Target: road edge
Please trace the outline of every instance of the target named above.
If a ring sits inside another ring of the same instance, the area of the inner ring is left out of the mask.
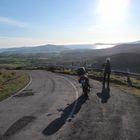
[[[29,82],[24,86],[26,87],[24,87],[18,91],[14,94],[12,96],[18,95],[18,94],[24,90],[31,84],[32,80],[32,78],[30,74],[28,74],[29,76]]]
[[[10,99],[14,96],[17,95],[24,90],[31,84],[32,80],[31,74],[27,73],[29,77],[29,82],[22,88],[14,94],[13,94],[7,98],[1,101],[2,102],[6,101]]]

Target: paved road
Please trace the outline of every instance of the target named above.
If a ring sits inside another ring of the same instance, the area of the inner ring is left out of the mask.
[[[140,140],[140,98],[134,96],[130,94],[125,93],[119,89],[111,86],[110,91],[106,89],[102,90],[101,83],[93,80],[89,80],[92,86],[92,90],[89,96],[89,99],[83,96],[82,95],[82,91],[79,84],[77,82],[77,77],[73,76],[64,75],[60,75],[44,71],[38,71],[31,71],[29,72],[32,78],[31,84],[23,91],[17,95],[0,102],[0,140],[26,140],[72,140],[104,140],[102,139],[111,140]]]

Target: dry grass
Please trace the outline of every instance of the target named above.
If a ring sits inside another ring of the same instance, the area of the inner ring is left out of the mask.
[[[15,93],[26,85],[29,81],[29,77],[25,72],[21,71],[4,70],[0,70],[0,101],[1,101],[6,98],[10,96]]]
[[[114,85],[123,91],[124,92],[132,94],[137,96],[140,97],[140,89],[138,89],[131,87],[126,86],[122,85],[124,86],[118,85]]]
[[[112,84],[113,82],[115,86],[116,86],[125,92],[133,94],[140,97],[140,79],[134,78],[132,77],[130,78],[132,83],[132,87],[130,87],[128,86],[127,77],[123,75],[119,75],[111,74],[110,80]],[[90,71],[89,73],[89,77],[95,80],[102,81],[103,77],[103,73],[101,72]],[[54,70],[53,72],[63,73],[65,74],[76,75],[76,71],[66,70]]]

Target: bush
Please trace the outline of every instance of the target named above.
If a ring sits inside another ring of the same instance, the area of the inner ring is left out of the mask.
[[[46,70],[53,72],[55,71],[55,68],[52,66],[50,67]]]
[[[11,72],[11,75],[14,76],[16,74],[13,72]]]

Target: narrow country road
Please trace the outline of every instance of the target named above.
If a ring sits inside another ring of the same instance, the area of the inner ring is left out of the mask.
[[[50,72],[38,70],[34,71],[28,71],[31,77],[31,82],[24,90],[17,94],[1,102],[0,103],[0,140],[67,140],[132,140],[140,140],[140,98],[122,91],[113,86],[110,87],[110,91],[106,89],[102,90],[101,83],[97,81],[91,80],[90,81],[92,89],[88,99],[82,95],[82,90],[80,86],[77,81],[77,77],[75,76],[64,75],[56,74]]]

